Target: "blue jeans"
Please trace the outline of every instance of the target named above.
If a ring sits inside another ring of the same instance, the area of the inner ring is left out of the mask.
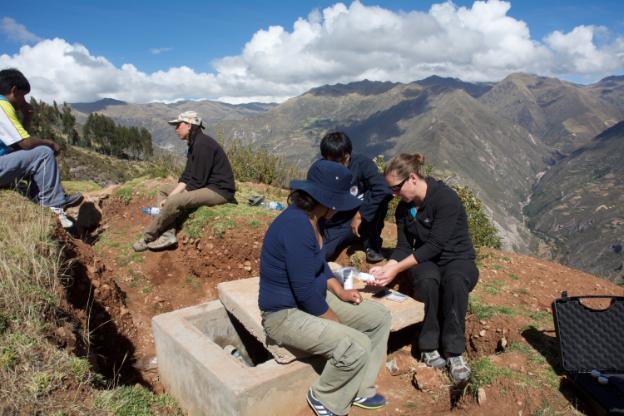
[[[65,201],[65,194],[60,182],[60,176],[53,150],[47,146],[39,146],[28,150],[18,150],[8,154],[0,156],[0,187],[12,187],[22,179],[27,179],[31,182],[29,191],[29,195],[34,202],[40,205],[48,207],[60,207]]]

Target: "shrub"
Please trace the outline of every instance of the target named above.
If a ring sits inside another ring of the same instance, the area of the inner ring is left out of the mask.
[[[287,162],[281,157],[264,150],[256,148],[250,144],[244,144],[240,141],[234,140],[224,147],[233,170],[236,180],[241,181],[245,181],[258,182],[276,186],[287,187],[291,179],[303,177],[304,173],[301,169]]]

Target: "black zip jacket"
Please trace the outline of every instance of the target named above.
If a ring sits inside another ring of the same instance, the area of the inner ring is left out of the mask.
[[[464,207],[456,192],[441,181],[426,177],[427,189],[425,198],[421,206],[417,210],[413,203],[400,202],[396,209],[395,216],[397,227],[397,246],[390,258],[400,261],[412,254],[418,262],[432,261],[440,266],[457,259],[475,260],[475,252],[469,235],[467,217]]]
[[[179,180],[186,184],[186,189],[190,191],[202,188],[208,188],[216,192],[229,201],[234,201],[235,185],[234,177],[229,160],[221,146],[212,138],[199,131],[193,139],[189,141],[186,166]]]

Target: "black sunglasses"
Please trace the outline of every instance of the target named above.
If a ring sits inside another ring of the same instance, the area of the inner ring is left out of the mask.
[[[399,193],[401,190],[404,184],[409,178],[409,176],[407,177],[397,184],[390,186],[389,187],[393,194],[394,193]]]

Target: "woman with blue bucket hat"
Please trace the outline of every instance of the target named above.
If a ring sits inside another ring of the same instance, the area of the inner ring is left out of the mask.
[[[385,398],[375,390],[375,380],[385,358],[390,326],[390,314],[381,304],[363,299],[357,290],[345,290],[329,268],[322,250],[322,234],[319,228],[319,220],[331,218],[337,211],[353,210],[362,202],[350,194],[351,172],[341,164],[326,160],[318,160],[309,169],[306,180],[294,180],[290,185],[292,191],[288,198],[288,208],[279,215],[268,228],[261,252],[259,306],[262,312],[262,323],[267,336],[280,345],[325,357],[327,361],[319,378],[308,390],[307,401],[317,415],[346,415],[352,405],[375,410],[385,405]]]

